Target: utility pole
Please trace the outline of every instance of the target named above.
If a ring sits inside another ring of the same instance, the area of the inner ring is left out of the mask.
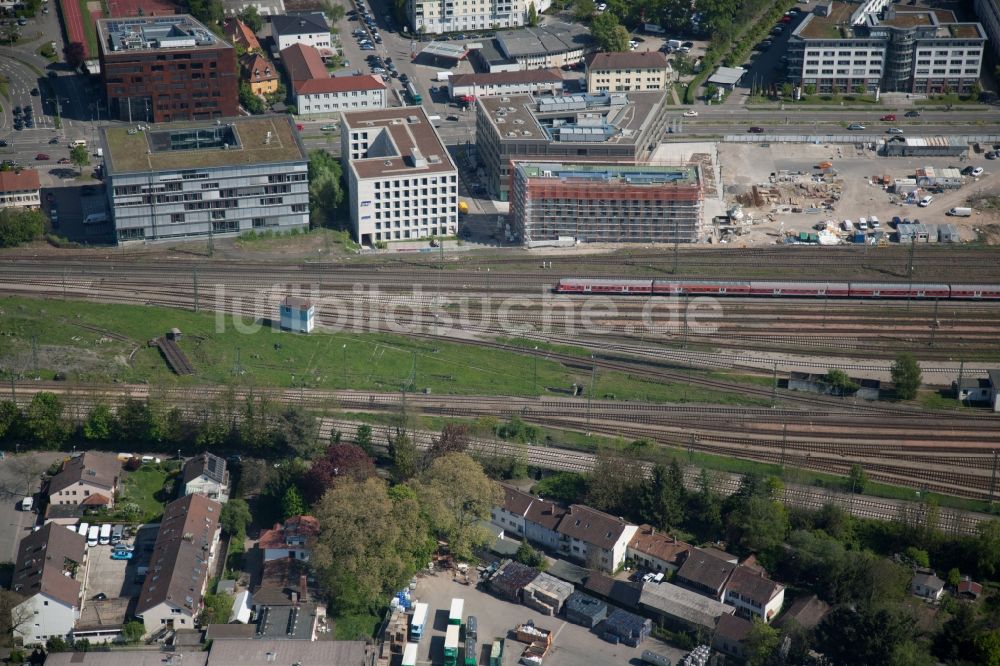
[[[32,362],[33,372],[37,374],[38,369],[37,350],[37,336],[33,335],[31,339],[32,358]]]
[[[989,498],[989,504],[992,508],[993,503],[996,483],[997,467],[997,450],[993,448],[993,459],[991,480]]]
[[[533,356],[533,393],[537,393],[537,354],[538,348],[536,345],[534,348],[535,353]]]
[[[587,413],[587,422],[588,434],[591,423],[591,406],[594,389],[596,373],[596,364],[594,361],[595,358],[592,354],[591,358],[592,362],[592,369],[590,387],[588,392]]]
[[[781,450],[780,467],[784,470],[785,453],[787,441],[787,423],[783,423],[783,428],[782,443]]]
[[[935,342],[936,331],[939,325],[938,318],[938,314],[939,300],[935,297],[934,306],[934,310],[933,317],[931,325],[931,333],[929,345],[933,349]]]
[[[343,355],[343,359],[342,368],[344,385],[345,391],[348,387],[347,376],[347,363],[346,359],[347,351],[347,347],[346,343],[342,345]]]
[[[241,359],[240,354],[241,352],[240,347],[236,347],[236,354],[234,368],[234,376],[239,377],[241,373]]]
[[[956,399],[960,405],[962,403],[961,396],[961,387],[963,378],[964,366],[964,359],[960,363],[958,378],[956,384]]]
[[[15,379],[12,375],[10,379],[11,389],[12,401],[16,406],[16,383]]]
[[[907,270],[909,282],[909,286],[907,294],[907,301],[906,310],[909,311],[912,293],[911,295],[915,269],[914,260],[916,245],[916,239],[911,237],[911,243],[909,252]]]
[[[199,298],[198,279],[197,266],[193,270],[193,280],[194,302],[194,312],[197,313],[199,312]]]
[[[62,273],[62,286],[63,298],[66,299],[66,269],[64,269]]]
[[[777,362],[775,361],[773,365],[773,371],[772,394],[772,408],[776,407],[777,376]]]
[[[675,216],[674,223],[674,237],[673,260],[673,268],[672,273],[676,275],[678,268],[679,237],[679,221]]]
[[[684,296],[682,313],[681,314],[683,327],[682,348],[686,348],[688,332],[688,294],[685,292]]]

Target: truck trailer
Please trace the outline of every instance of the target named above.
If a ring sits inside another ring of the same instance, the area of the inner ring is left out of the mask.
[[[461,625],[463,619],[464,599],[460,598],[453,598],[451,602],[449,617],[449,625]]]
[[[444,646],[444,662],[445,666],[457,666],[458,658],[460,630],[460,625],[456,624],[449,624],[447,628]]]
[[[410,639],[418,643],[423,635],[429,608],[428,604],[420,602],[415,604],[410,626]]]

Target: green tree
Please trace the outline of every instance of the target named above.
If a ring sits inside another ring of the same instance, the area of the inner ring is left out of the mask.
[[[203,599],[204,607],[201,614],[199,624],[203,626],[209,624],[225,624],[229,622],[233,601],[232,597],[223,593],[216,594],[207,594],[203,595]]]
[[[21,413],[16,404],[10,400],[0,401],[0,443],[16,432],[21,417]]]
[[[975,540],[975,548],[978,570],[981,577],[993,578],[1000,573],[1000,519],[992,519],[988,521],[980,522],[977,526],[977,536]]]
[[[362,482],[346,479],[333,485],[314,510],[322,529],[310,560],[317,570],[319,583],[330,597],[337,600],[337,612],[367,611],[382,607],[385,599],[404,584],[427,559],[431,550],[428,530],[415,494],[408,486],[396,486],[390,489],[382,479],[370,478]]]
[[[106,441],[110,438],[114,430],[114,416],[110,409],[107,405],[100,403],[90,410],[82,429],[84,438],[90,441]]]
[[[296,486],[290,485],[285,492],[282,498],[282,515],[285,520],[291,517],[305,514],[305,504]]]
[[[946,579],[949,586],[956,588],[961,583],[962,579],[960,571],[957,567],[952,567],[947,573]]]
[[[975,645],[977,656],[977,663],[983,666],[1000,666],[1000,630],[994,630],[980,633],[975,640]]]
[[[145,627],[143,623],[135,620],[132,620],[125,623],[122,627],[121,633],[126,644],[134,645],[140,641],[145,633]]]
[[[900,399],[907,400],[915,398],[922,381],[921,368],[915,357],[910,352],[904,352],[897,356],[891,368],[891,377],[896,389],[896,394]]]
[[[738,491],[726,501],[726,512],[727,534],[730,540],[750,550],[766,551],[774,549],[785,541],[789,528],[788,514],[784,506],[774,498],[775,487],[772,480],[765,480],[754,474],[748,474],[743,477]]]
[[[596,11],[596,5],[594,0],[574,0],[573,7],[574,18],[578,21],[584,22],[590,19]]]
[[[81,170],[90,163],[87,147],[83,145],[79,145],[72,148],[70,152],[70,161]]]
[[[41,238],[45,230],[45,218],[41,211],[12,208],[2,208],[0,212],[0,247],[14,247]]]
[[[899,643],[894,650],[888,666],[937,666],[938,661],[930,655],[924,643],[912,640]]]
[[[791,99],[794,91],[791,82],[786,82],[782,84],[781,91],[782,96],[787,99]]]
[[[595,15],[591,23],[591,33],[601,50],[611,52],[623,52],[629,50],[629,35],[627,29],[620,25],[617,17],[612,12],[606,12]]]
[[[244,499],[232,498],[223,505],[220,515],[220,523],[223,529],[230,535],[234,537],[237,541],[241,542],[245,539],[247,527],[251,521],[251,514],[247,503]]]
[[[588,495],[588,477],[574,472],[557,472],[541,480],[530,489],[532,493],[544,498],[567,504],[583,502]]]
[[[391,474],[394,481],[400,483],[408,480],[413,477],[416,472],[418,453],[416,447],[405,432],[399,430],[390,442]]]
[[[907,559],[917,567],[926,568],[930,568],[930,562],[929,555],[926,550],[920,549],[914,546],[910,546],[905,549],[904,554]]]
[[[934,639],[933,653],[945,662],[961,661],[977,653],[976,641],[980,631],[980,623],[973,608],[967,604],[959,604],[950,618],[942,624]]]
[[[593,469],[588,478],[588,493],[587,502],[595,508],[618,516],[631,515],[635,511],[642,496],[643,472],[641,464],[638,460],[610,447],[603,447],[598,450]]]
[[[525,541],[522,542],[515,554],[514,559],[522,564],[542,570],[546,569],[547,561],[543,553],[539,552]]]
[[[295,404],[284,408],[280,413],[277,419],[277,442],[295,455],[307,459],[312,459],[321,449],[318,439],[319,424],[314,414]]]
[[[834,389],[835,394],[840,395],[848,394],[857,391],[860,387],[858,383],[854,382],[846,372],[840,369],[833,368],[828,370],[822,381],[827,385]]]
[[[150,403],[146,400],[137,399],[127,396],[118,407],[115,422],[114,436],[119,442],[128,443],[146,444],[154,442],[158,439],[154,416]]]
[[[858,493],[863,493],[868,482],[867,475],[861,465],[856,463],[851,466],[847,480],[847,484],[851,492]]]
[[[451,453],[435,459],[414,486],[423,511],[433,532],[448,542],[451,552],[460,559],[470,559],[475,548],[489,544],[491,534],[479,525],[480,521],[489,519],[492,507],[502,501],[500,486],[486,476],[479,464],[465,453]]]
[[[38,444],[41,448],[56,449],[66,440],[69,434],[69,429],[63,418],[63,405],[61,400],[57,395],[47,392],[39,392],[34,395],[31,402],[25,412],[23,418],[24,429],[27,436]]]
[[[343,200],[344,195],[341,185],[341,168],[339,160],[324,150],[319,149],[310,151],[308,169],[310,213],[310,221],[313,226],[326,226],[336,222],[336,213]]]
[[[375,458],[375,453],[372,438],[372,429],[370,425],[366,424],[358,426],[355,433],[354,443],[368,455],[373,458]]]
[[[804,92],[806,96],[811,96],[816,95],[817,89],[815,84],[808,84],[804,86]]]
[[[53,636],[46,640],[46,651],[50,653],[59,652],[65,652],[69,650],[70,646],[64,638],[60,636]]]
[[[266,109],[263,100],[253,92],[253,91],[248,81],[241,81],[239,87],[239,97],[240,105],[248,112],[254,115],[259,115],[264,113]]]
[[[224,11],[221,0],[187,0],[188,10],[195,18],[209,26],[220,26],[224,15]]]
[[[691,513],[692,527],[699,537],[706,540],[719,538],[722,525],[721,500],[717,492],[713,489],[710,476],[706,469],[701,469],[698,481],[698,489],[692,497],[692,509]]]
[[[64,46],[63,52],[65,61],[68,67],[75,70],[83,64],[85,55],[84,45],[79,42],[70,42]]]
[[[683,473],[675,458],[669,468],[662,464],[655,465],[649,479],[644,482],[644,500],[643,518],[651,522],[660,529],[666,530],[678,528],[685,519],[686,493],[683,484]]]
[[[817,647],[831,663],[841,666],[870,666],[874,664],[888,664],[899,646],[913,638],[913,619],[901,611],[887,608],[854,610],[843,605],[826,616],[816,630]]]
[[[237,16],[242,21],[255,33],[261,30],[263,26],[263,20],[256,6],[251,4],[245,7]]]
[[[528,7],[527,14],[527,25],[534,27],[538,25],[539,19],[537,10],[534,2],[530,2]]]
[[[777,629],[759,620],[755,620],[745,640],[747,659],[747,666],[765,666],[771,663],[777,652],[781,642],[781,634]]]

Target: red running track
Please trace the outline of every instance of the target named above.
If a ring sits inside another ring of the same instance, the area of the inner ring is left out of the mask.
[[[83,45],[85,57],[90,57],[89,49],[88,47],[83,24],[84,18],[81,12],[80,5],[77,0],[60,0],[64,23],[67,34],[67,38],[70,43],[77,42]]]

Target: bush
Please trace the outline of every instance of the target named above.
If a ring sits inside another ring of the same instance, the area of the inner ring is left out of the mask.
[[[45,228],[45,219],[43,214],[39,211],[5,208],[0,211],[0,247],[15,247],[41,238]]]

